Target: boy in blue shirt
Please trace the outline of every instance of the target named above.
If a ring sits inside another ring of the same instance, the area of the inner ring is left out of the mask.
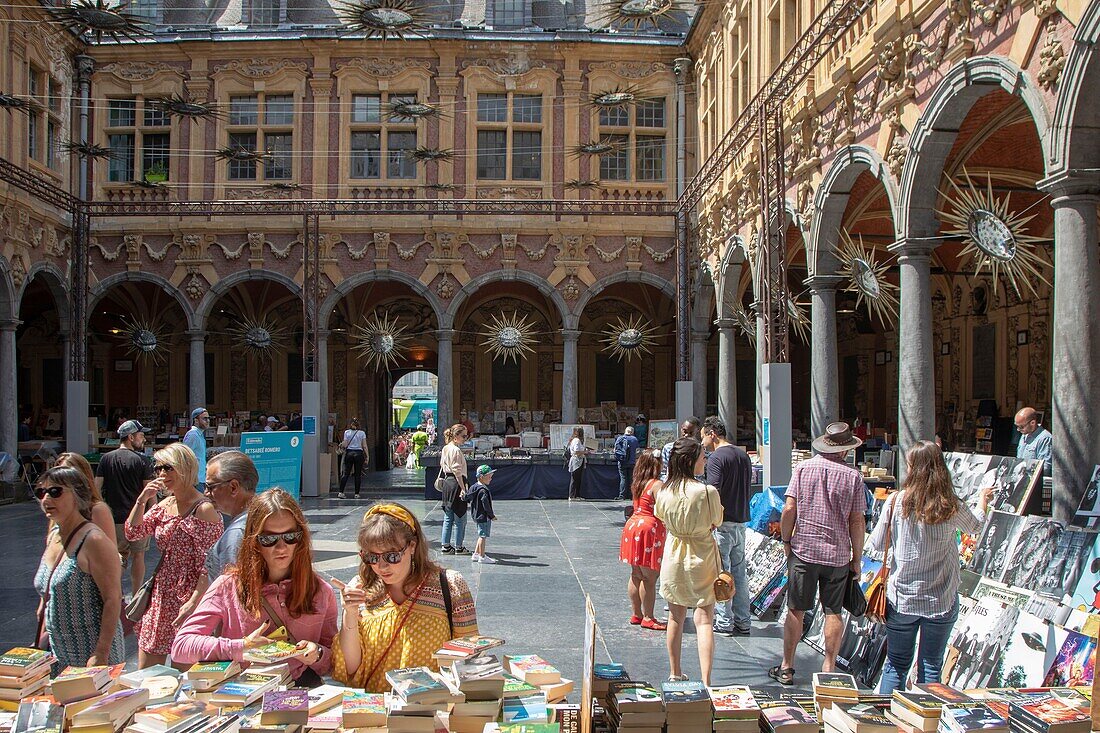
[[[497,564],[497,560],[486,555],[485,550],[486,542],[490,535],[491,524],[496,518],[493,508],[489,486],[495,469],[483,464],[476,469],[476,481],[468,491],[467,500],[469,504],[469,509],[478,527],[478,538],[471,558],[472,562],[479,562],[489,564]]]

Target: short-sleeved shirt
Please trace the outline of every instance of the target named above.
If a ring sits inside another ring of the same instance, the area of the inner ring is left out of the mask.
[[[1022,459],[1035,459],[1044,461],[1044,473],[1050,476],[1051,470],[1052,435],[1044,428],[1040,426],[1028,436],[1021,435],[1017,447],[1016,457]]]
[[[197,477],[200,484],[205,483],[207,455],[207,446],[205,432],[196,426],[192,426],[190,430],[186,433],[182,441],[196,456],[198,463]]]
[[[852,513],[864,514],[866,510],[866,489],[860,472],[836,459],[820,454],[796,465],[785,496],[795,500],[797,514],[795,531],[791,539],[791,551],[803,561],[833,567],[848,565],[851,561],[852,546],[849,530],[849,518]]]
[[[225,526],[225,530],[216,543],[208,550],[205,562],[205,567],[211,583],[224,573],[226,567],[231,564],[237,564],[240,547],[243,541],[248,511],[244,511],[235,517]]]
[[[115,524],[124,524],[146,482],[153,478],[152,463],[145,455],[128,448],[121,447],[102,455],[97,470],[97,476],[103,479],[102,493],[105,501],[111,509]]]
[[[721,498],[723,509],[723,521],[742,523],[749,521],[749,502],[752,494],[751,487],[751,461],[745,451],[731,444],[719,446],[708,458],[706,464],[706,483],[715,487]]]

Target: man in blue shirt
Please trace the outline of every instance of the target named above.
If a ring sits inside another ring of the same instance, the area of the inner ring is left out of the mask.
[[[618,466],[620,480],[618,500],[625,500],[629,495],[639,442],[635,436],[633,426],[626,426],[624,434],[617,437],[614,446],[614,453]]]
[[[1044,462],[1043,471],[1045,476],[1050,476],[1052,469],[1051,453],[1052,449],[1052,435],[1038,423],[1039,417],[1037,411],[1031,407],[1023,407],[1015,416],[1015,427],[1021,436],[1017,446],[1016,457],[1022,459],[1036,459]]]
[[[207,447],[205,431],[209,426],[209,414],[205,407],[197,407],[191,413],[192,426],[181,441],[196,455],[198,463],[198,475],[201,480],[197,487],[199,491],[205,493],[206,487],[206,467]]]

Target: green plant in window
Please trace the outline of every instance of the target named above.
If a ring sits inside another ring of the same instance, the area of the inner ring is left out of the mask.
[[[144,171],[144,180],[153,183],[161,183],[166,181],[168,177],[168,170],[166,165],[162,162],[156,162]]]

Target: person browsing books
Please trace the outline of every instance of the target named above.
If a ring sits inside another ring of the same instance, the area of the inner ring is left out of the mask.
[[[35,486],[34,493],[44,514],[58,529],[59,541],[48,545],[34,579],[34,585],[43,598],[41,629],[57,659],[53,672],[57,673],[66,666],[89,666],[125,662],[123,632],[119,621],[121,605],[121,568],[115,543],[91,521],[92,486],[80,471],[67,467],[55,468],[44,473]]]
[[[666,643],[671,671],[669,681],[680,681],[688,679],[682,674],[681,659],[682,637],[687,608],[693,608],[702,681],[709,686],[714,648],[713,620],[715,603],[714,582],[718,578],[719,559],[712,531],[723,522],[723,508],[717,490],[694,478],[704,472],[705,458],[702,444],[693,437],[682,437],[673,443],[668,462],[668,480],[656,495],[654,514],[667,528],[667,537],[660,572],[661,594],[669,603],[669,616]]]
[[[567,469],[569,473],[568,500],[581,499],[581,488],[583,476],[589,452],[585,443],[584,431],[582,427],[575,427],[567,447],[569,458],[567,465]]]
[[[385,692],[391,687],[384,677],[388,670],[432,665],[433,653],[450,639],[479,634],[473,597],[465,580],[456,571],[443,569],[429,558],[428,546],[419,521],[402,505],[389,503],[373,505],[366,513],[359,529],[358,542],[361,561],[359,573],[347,585],[334,581],[342,596],[343,616],[338,642],[334,644],[332,676],[339,682],[371,692]]]
[[[246,654],[271,643],[280,627],[285,629],[287,639],[298,651],[288,658],[291,676],[302,686],[315,686],[321,683],[320,676],[329,673],[332,665],[331,647],[337,631],[337,606],[334,591],[312,568],[311,533],[298,503],[285,491],[275,488],[257,495],[248,506],[238,560],[210,585],[197,608],[182,625],[172,645],[172,661],[188,664],[204,661],[245,661]]]
[[[440,461],[440,477],[443,481],[442,495],[443,519],[441,537],[441,550],[443,554],[467,555],[471,552],[463,545],[467,520],[468,503],[466,494],[468,486],[468,470],[466,460],[460,447],[467,438],[466,428],[460,424],[456,424],[444,431],[445,444],[441,452]]]
[[[903,489],[892,496],[869,540],[869,549],[879,552],[889,550],[886,628],[888,657],[882,674],[881,691],[887,695],[895,689],[905,690],[907,677],[914,658],[918,631],[921,639],[917,663],[917,683],[938,682],[949,635],[958,615],[959,564],[956,531],[974,534],[981,528],[993,489],[982,489],[977,507],[973,509],[955,494],[941,450],[931,441],[919,441],[906,453],[907,471]],[[886,539],[887,526],[891,535],[888,549]]]
[[[469,492],[468,499],[471,513],[478,528],[478,539],[471,560],[488,564],[496,564],[497,560],[485,554],[485,547],[491,531],[491,523],[497,519],[494,513],[489,485],[495,472],[489,465],[480,465],[476,471],[476,480]]]
[[[634,511],[622,529],[620,544],[620,560],[630,565],[631,573],[628,582],[628,595],[632,608],[631,624],[647,629],[662,631],[667,629],[667,625],[654,617],[657,579],[661,566],[666,538],[666,530],[663,524],[654,514],[655,495],[662,485],[658,478],[662,466],[659,450],[642,450],[638,454],[633,473],[631,487]]]

